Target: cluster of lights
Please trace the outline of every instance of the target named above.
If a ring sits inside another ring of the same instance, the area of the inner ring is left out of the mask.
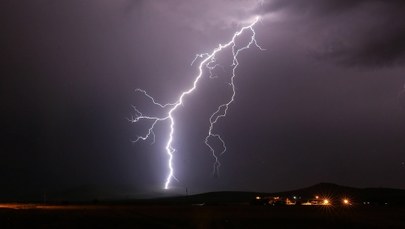
[[[351,201],[347,198],[343,198],[341,201],[343,202],[340,202],[344,205],[349,206],[347,205],[352,205]],[[324,200],[323,198],[322,205],[332,205],[331,201],[329,199],[325,198]],[[316,198],[314,199],[318,199],[316,200],[320,199],[318,195],[314,197]]]
[[[267,204],[274,205],[280,204],[291,205],[297,205],[298,203],[298,199],[301,199],[301,197],[293,196],[293,198],[291,199],[278,196],[272,197],[267,197],[257,196],[254,198],[258,201],[266,200],[265,201],[269,203]],[[313,197],[315,198],[314,199],[310,199],[305,202],[301,203],[301,205],[308,205],[333,206],[332,201],[328,198],[321,198],[321,197],[317,195]],[[341,199],[341,204],[344,206],[348,206],[352,205],[352,203],[350,199],[345,197]]]

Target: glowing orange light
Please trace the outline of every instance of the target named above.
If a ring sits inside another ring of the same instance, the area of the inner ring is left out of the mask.
[[[323,202],[324,205],[329,205],[330,203],[328,199],[325,199]]]
[[[262,198],[260,196],[256,196],[256,200],[260,200]]]
[[[350,204],[350,201],[347,199],[343,199],[343,204],[348,205]]]

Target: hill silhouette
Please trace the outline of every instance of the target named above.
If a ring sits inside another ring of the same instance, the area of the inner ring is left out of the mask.
[[[405,190],[388,188],[357,188],[328,183],[320,183],[305,188],[287,191],[277,192],[272,193],[260,192],[225,191],[204,193],[192,195],[184,195],[173,193],[160,193],[156,192],[150,193],[143,193],[137,192],[133,187],[117,186],[108,188],[95,186],[83,186],[54,193],[47,193],[47,201],[56,203],[61,202],[96,202],[109,203],[132,204],[194,204],[198,205],[241,204],[251,203],[258,196],[263,198],[276,196],[292,198],[294,196],[302,200],[315,198],[316,194],[322,198],[327,198],[333,201],[344,198],[349,198],[354,203],[366,203],[382,205],[386,203],[393,205],[401,205],[405,206]],[[29,201],[42,202],[42,197],[39,193],[36,198],[26,199],[4,199],[1,201],[21,201],[25,202]]]
[[[321,183],[305,188],[296,190],[274,193],[271,195],[286,196],[300,195],[303,198],[313,198],[315,194],[333,199],[349,198],[356,202],[370,202],[376,204],[382,204],[389,203],[394,204],[405,205],[405,190],[388,188],[357,188],[345,186],[329,183]]]
[[[167,197],[144,200],[149,203],[172,204],[226,204],[249,203],[257,197],[255,196],[268,197],[278,196],[283,197],[291,197],[295,196],[304,199],[311,199],[318,195],[332,200],[337,200],[343,198],[350,198],[353,203],[360,203],[367,202],[371,204],[375,204],[382,205],[386,204],[395,205],[405,205],[405,190],[386,188],[358,188],[350,187],[329,183],[320,183],[304,188],[295,190],[271,193],[253,192],[235,192],[231,191],[217,192],[211,192],[187,196]]]

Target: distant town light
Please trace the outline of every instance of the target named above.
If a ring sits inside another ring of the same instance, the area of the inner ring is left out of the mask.
[[[350,204],[350,201],[347,199],[343,199],[343,204],[348,205]]]
[[[323,202],[324,205],[329,205],[330,203],[328,199],[325,199]]]
[[[319,196],[317,195],[314,197],[317,199],[319,199]]]
[[[260,196],[256,196],[256,200],[260,200],[262,198]]]

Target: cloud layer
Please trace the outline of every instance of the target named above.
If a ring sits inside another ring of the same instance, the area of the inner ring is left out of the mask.
[[[324,59],[332,60],[337,63],[352,66],[386,66],[403,64],[405,57],[405,22],[404,17],[405,5],[405,1],[388,1],[370,0],[350,1],[328,0],[308,0],[304,1],[284,0],[273,0],[266,2],[254,11],[263,15],[267,15],[275,13],[280,13],[284,14],[286,19],[296,26],[301,27],[297,30],[304,34],[297,34],[297,36],[306,37],[301,40],[302,44],[307,46],[314,56]]]

